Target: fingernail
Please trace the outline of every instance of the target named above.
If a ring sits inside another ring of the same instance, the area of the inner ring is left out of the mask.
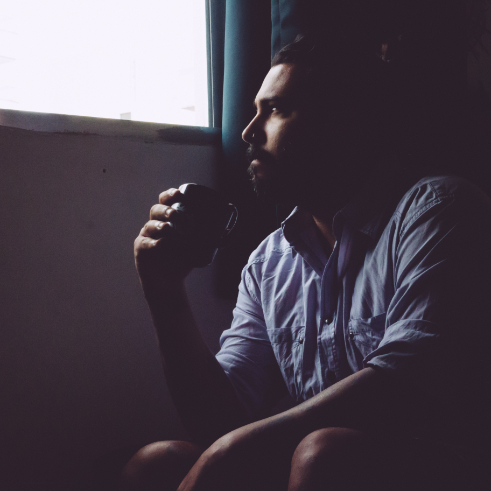
[[[166,210],[165,214],[167,217],[171,217],[170,216],[173,212],[174,211],[171,207],[170,209]]]
[[[163,225],[164,225],[163,222],[158,222],[156,226],[158,229],[162,229]]]

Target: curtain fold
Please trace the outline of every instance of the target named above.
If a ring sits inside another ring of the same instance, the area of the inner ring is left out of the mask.
[[[239,209],[239,218],[230,246],[217,256],[217,270],[216,285],[219,296],[235,298],[242,268],[246,263],[249,255],[266,236],[277,228],[280,222],[290,210],[277,209],[273,204],[258,203],[246,174],[247,164],[245,157],[246,145],[240,135],[255,113],[252,103],[270,67],[271,60],[277,50],[294,39],[307,17],[310,6],[320,0],[218,0],[207,0],[209,11],[209,47],[211,55],[211,65],[208,70],[212,85],[213,126],[222,128],[222,155],[219,171],[221,181],[220,189]]]
[[[304,11],[308,7],[312,0],[271,0],[271,18],[272,22],[271,45],[271,59],[283,47],[293,41],[302,28],[305,20]]]
[[[248,165],[245,158],[246,144],[241,137],[242,132],[255,114],[252,103],[270,66],[271,20],[271,4],[262,0],[210,0],[212,8],[224,7],[223,67],[222,106],[221,126],[222,130],[222,160],[219,167],[220,189],[238,208],[239,218],[229,246],[217,256],[217,275],[215,284],[218,294],[223,297],[236,298],[241,271],[252,251],[276,226],[275,211],[274,206],[259,203],[254,194],[246,172]]]
[[[269,3],[262,0],[226,0],[225,26],[224,67],[223,94],[222,130],[222,139],[224,155],[229,164],[233,166],[239,166],[244,165],[244,154],[246,146],[241,137],[242,131],[253,116],[252,102],[270,66],[270,54],[269,49],[271,32],[270,9]]]
[[[209,101],[209,122],[210,126],[218,128],[222,127],[223,95],[224,57],[225,31],[225,0],[205,0],[206,4],[207,30],[208,73]]]

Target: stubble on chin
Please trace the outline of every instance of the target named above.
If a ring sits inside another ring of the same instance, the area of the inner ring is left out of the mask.
[[[304,202],[303,192],[305,187],[301,184],[306,182],[306,178],[304,166],[299,165],[300,160],[297,154],[285,149],[277,159],[272,159],[270,155],[265,153],[251,145],[248,150],[246,155],[249,165],[247,172],[255,193],[260,201],[270,203],[284,205],[295,206]],[[260,159],[262,168],[252,163],[255,158]]]
[[[247,170],[247,173],[252,184],[254,191],[256,195],[260,201],[268,201],[269,196],[271,192],[268,192],[268,186],[264,179],[260,177],[256,174],[255,168],[253,164],[250,164]]]
[[[270,169],[266,178],[263,173],[256,172],[255,166],[251,164],[247,170],[248,175],[256,195],[260,202],[283,205],[296,206],[299,202],[299,195],[298,178],[293,179],[294,176],[281,172],[277,169]]]
[[[261,201],[270,201],[272,198],[272,185],[274,185],[276,170],[274,160],[271,155],[254,145],[249,145],[246,154],[246,159],[249,164],[247,171],[247,173],[257,196]],[[260,161],[262,166],[267,166],[267,171],[265,176],[264,167],[261,172],[253,162],[257,159]]]

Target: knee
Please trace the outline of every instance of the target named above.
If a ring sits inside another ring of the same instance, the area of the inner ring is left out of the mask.
[[[324,466],[328,461],[332,462],[334,458],[339,461],[344,455],[351,454],[351,447],[355,444],[355,440],[359,440],[358,436],[356,431],[344,428],[326,428],[312,432],[301,441],[294,452],[292,465],[300,466],[310,466],[315,465],[317,461],[322,461]]]
[[[346,428],[327,428],[312,432],[300,442],[293,455],[291,466],[290,483],[289,489],[324,489],[327,478],[333,489],[345,489],[344,485],[350,480],[356,480],[356,476],[352,476],[352,462],[356,461],[358,467],[361,456],[365,451],[369,442],[367,436],[362,432]]]
[[[174,491],[201,454],[201,450],[198,446],[188,442],[178,441],[163,441],[149,444],[138,451],[124,467],[121,477],[121,490],[125,491],[136,490],[149,490],[156,489]]]
[[[326,489],[328,482],[331,489],[357,489],[361,487],[367,488],[365,478],[371,479],[372,460],[366,456],[376,453],[376,446],[371,436],[364,432],[347,428],[326,428],[313,432],[303,439],[297,447],[293,455],[290,476],[289,491]],[[353,472],[353,462],[356,462],[356,472]]]

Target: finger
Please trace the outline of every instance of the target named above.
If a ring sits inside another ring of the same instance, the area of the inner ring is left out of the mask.
[[[170,188],[159,195],[159,203],[163,205],[170,205],[179,201],[182,197],[183,196],[179,189],[174,188]]]
[[[135,251],[139,251],[152,249],[156,247],[161,240],[162,239],[154,239],[140,235],[135,239]]]
[[[171,220],[173,216],[176,211],[175,209],[169,206],[161,204],[157,204],[151,207],[150,214],[150,220],[156,220],[164,222]]]
[[[172,228],[172,223],[155,220],[151,220],[146,223],[144,227],[141,229],[140,234],[144,237],[148,237],[154,239],[158,239],[164,237],[171,232]]]

